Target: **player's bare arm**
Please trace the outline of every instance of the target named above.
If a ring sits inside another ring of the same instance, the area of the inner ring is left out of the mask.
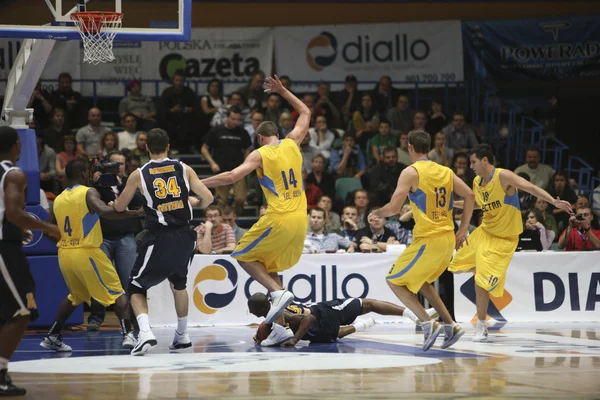
[[[303,102],[287,89],[283,85],[276,74],[272,77],[267,78],[265,84],[267,88],[265,90],[266,93],[279,93],[284,99],[288,101],[293,108],[299,113],[299,117],[296,122],[294,129],[289,133],[287,137],[293,140],[299,146],[302,141],[307,134],[311,119],[311,111]]]
[[[115,210],[115,208],[109,206],[103,202],[98,191],[94,188],[90,188],[86,194],[86,202],[89,210],[95,213],[99,216],[106,219],[121,219],[139,216],[143,215],[143,209],[137,210],[128,210],[123,212],[119,212]]]
[[[415,168],[409,167],[404,169],[400,175],[396,189],[391,198],[390,202],[381,208],[372,212],[372,214],[382,218],[386,218],[394,215],[399,214],[406,199],[412,187],[416,188],[418,185],[418,174]]]
[[[286,346],[296,345],[306,334],[312,325],[316,322],[316,318],[311,314],[294,314],[296,315],[287,316],[287,320],[290,326],[298,326],[298,329],[296,330],[294,338],[281,345]]]
[[[131,174],[128,179],[125,187],[117,199],[114,203],[114,209],[118,212],[124,212],[129,204],[133,198],[138,188],[143,194],[143,190],[141,186],[141,175],[139,169]]]
[[[5,177],[4,186],[5,215],[8,221],[17,226],[25,230],[42,230],[51,236],[60,239],[60,233],[56,225],[34,218],[25,211],[25,198],[26,176],[21,170],[12,170],[7,173]]]
[[[460,248],[463,242],[467,242],[468,229],[474,208],[475,202],[475,196],[472,190],[457,176],[453,173],[453,180],[454,192],[463,198],[462,204],[463,214],[462,212],[460,227],[456,234],[456,249]]]
[[[212,188],[226,185],[230,185],[242,179],[247,175],[262,165],[262,158],[257,150],[254,150],[246,159],[242,164],[231,171],[224,172],[214,176],[201,180],[201,182],[208,188]]]
[[[570,203],[559,198],[555,199],[546,191],[536,186],[530,182],[522,178],[513,172],[508,170],[502,170],[500,173],[500,181],[506,193],[513,187],[531,194],[539,198],[540,198],[558,208],[565,210],[569,213],[572,213],[572,207]]]
[[[189,197],[190,202],[192,205],[192,207],[204,208],[212,203],[214,199],[213,195],[207,187],[201,182],[196,173],[192,168],[185,164],[183,164],[186,170],[186,173],[188,180],[191,189],[197,197]]]

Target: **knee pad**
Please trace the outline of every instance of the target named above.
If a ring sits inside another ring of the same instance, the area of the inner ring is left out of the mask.
[[[139,287],[134,284],[130,282],[128,288],[128,292],[130,297],[131,296],[134,294],[139,294],[145,296],[143,297],[147,297],[147,290]]]

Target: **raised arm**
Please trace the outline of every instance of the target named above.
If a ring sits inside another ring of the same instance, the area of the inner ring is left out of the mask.
[[[191,201],[193,207],[204,208],[212,203],[214,199],[212,194],[205,184],[201,182],[196,173],[192,168],[185,164],[183,164],[186,169],[186,174],[192,190],[198,197],[199,203],[194,202],[196,201]]]
[[[453,180],[454,190],[459,196],[463,197],[462,206],[463,212],[461,218],[460,228],[456,234],[456,249],[460,248],[462,244],[466,240],[468,232],[469,223],[471,219],[475,203],[475,196],[472,190],[457,176],[453,173]]]
[[[500,173],[500,180],[504,189],[511,186],[524,191],[544,200],[557,208],[562,209],[571,214],[572,212],[572,205],[567,201],[561,200],[558,198],[554,199],[549,193],[517,175],[513,172],[508,170],[502,170]]]
[[[133,198],[135,194],[137,189],[141,186],[141,178],[140,171],[136,169],[129,177],[126,183],[125,187],[117,199],[114,204],[114,209],[118,212],[122,212],[126,210],[129,204]]]
[[[258,150],[254,150],[245,160],[242,164],[231,171],[224,172],[214,176],[204,179],[201,181],[206,187],[211,188],[227,185],[230,185],[240,180],[257,168],[262,165],[262,158]]]
[[[94,188],[90,188],[86,195],[86,202],[89,210],[101,217],[105,219],[123,219],[133,217],[141,216],[143,212],[143,209],[132,211],[134,210],[128,210],[124,212],[119,212],[115,210],[115,208],[109,206],[103,202],[98,191]]]
[[[409,167],[404,169],[400,175],[396,189],[393,194],[390,202],[381,208],[371,213],[382,218],[386,218],[393,215],[399,214],[406,198],[410,191],[411,187],[416,187],[418,184],[418,174],[415,168]]]
[[[267,89],[265,89],[265,93],[278,93],[300,114],[296,122],[294,129],[289,133],[287,137],[295,141],[298,147],[307,134],[311,119],[311,110],[299,99],[296,96],[283,86],[277,75],[275,75],[266,79],[266,83]]]

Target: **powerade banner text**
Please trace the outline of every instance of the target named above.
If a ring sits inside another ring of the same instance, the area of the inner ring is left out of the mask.
[[[598,78],[600,74],[600,18],[591,17],[575,17],[506,21],[471,21],[463,23],[463,36],[467,68],[481,76],[504,80],[527,79],[550,80]]]
[[[342,81],[347,74],[354,74],[359,80],[376,80],[384,74],[397,81],[441,82],[463,81],[463,64],[460,21],[441,21],[434,22],[344,25],[293,27],[285,27],[275,28],[275,53],[277,69],[297,80],[311,80]]]

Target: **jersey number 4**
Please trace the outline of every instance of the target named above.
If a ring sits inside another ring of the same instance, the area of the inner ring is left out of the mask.
[[[162,178],[156,178],[153,182],[153,186],[155,190],[155,196],[160,199],[163,199],[167,197],[167,195],[171,195],[173,197],[180,197],[181,189],[177,181],[176,177],[169,177],[167,182]]]
[[[68,236],[72,236],[72,230],[69,216],[66,216],[63,228],[64,232],[67,233]]]

